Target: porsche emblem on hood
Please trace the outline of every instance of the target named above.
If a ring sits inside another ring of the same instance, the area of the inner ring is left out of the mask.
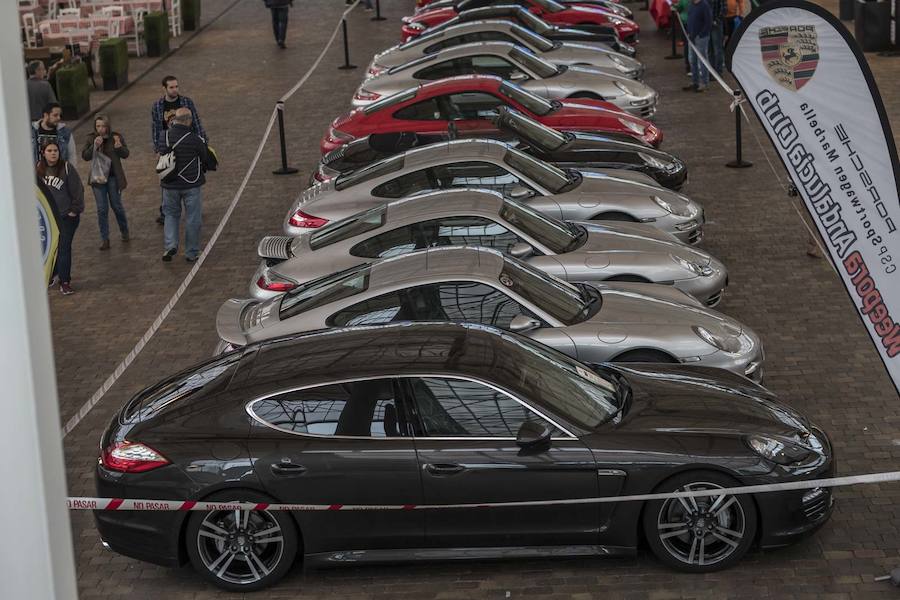
[[[765,27],[760,29],[759,36],[763,63],[771,77],[785,88],[795,92],[801,89],[814,75],[819,58],[817,35],[814,25],[793,25],[789,26]]]

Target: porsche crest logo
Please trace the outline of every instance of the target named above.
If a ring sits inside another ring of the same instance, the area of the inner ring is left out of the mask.
[[[760,29],[759,36],[763,63],[772,78],[790,91],[798,91],[813,77],[819,60],[819,53],[815,25],[793,25],[791,26],[765,27]]]

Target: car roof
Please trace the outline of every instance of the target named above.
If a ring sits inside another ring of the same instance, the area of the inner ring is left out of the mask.
[[[387,217],[385,225],[378,229],[390,229],[398,221],[413,221],[418,222],[449,214],[470,215],[481,215],[496,218],[504,202],[504,196],[497,191],[475,188],[455,188],[446,190],[434,190],[402,198],[387,204]]]
[[[501,253],[490,248],[462,246],[440,247],[430,248],[382,260],[371,264],[367,294],[371,296],[379,295],[379,290],[394,289],[399,285],[416,285],[427,279],[454,280],[482,280],[493,281],[498,278],[503,267],[504,259]]]
[[[431,164],[435,162],[448,162],[447,159],[467,159],[492,158],[501,163],[510,148],[509,144],[501,141],[482,138],[468,138],[436,143],[406,151],[403,155],[403,168],[405,172],[411,169],[416,168],[424,164]]]
[[[490,75],[459,75],[422,84],[420,84],[418,98],[421,99],[427,97],[460,91],[496,91],[503,80],[499,77]]]

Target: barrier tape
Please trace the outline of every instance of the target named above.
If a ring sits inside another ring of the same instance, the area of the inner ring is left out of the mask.
[[[900,471],[818,479],[790,482],[693,491],[537,501],[442,504],[399,504],[381,505],[359,504],[316,504],[217,502],[137,499],[82,497],[69,497],[66,504],[70,510],[130,511],[219,511],[224,510],[313,511],[385,511],[508,508],[539,506],[563,506],[688,498],[762,493],[892,482],[900,481]]]
[[[308,79],[319,64],[335,39],[340,23],[352,9],[356,8],[361,0],[357,0],[343,12],[337,28],[314,63],[297,84],[276,104],[254,157],[238,189],[225,213],[217,225],[216,229],[191,269],[163,309],[130,351],[95,392],[66,423],[61,432],[61,436],[64,440],[103,398],[142,351],[147,344],[152,339],[187,289],[217,241],[235,209],[255,169],[270,135],[279,110],[284,110],[283,101],[291,97]]]

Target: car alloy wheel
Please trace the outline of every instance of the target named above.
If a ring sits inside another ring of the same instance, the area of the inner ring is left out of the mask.
[[[748,496],[721,495],[675,498],[649,503],[645,509],[644,520],[645,533],[649,544],[659,558],[671,566],[688,571],[711,571],[726,568],[739,560],[744,555],[755,538],[757,523],[755,507]],[[683,475],[672,479],[658,492],[715,490],[735,486],[736,482],[725,476],[709,472]]]
[[[193,513],[187,531],[187,549],[192,563],[197,570],[216,585],[230,591],[252,591],[267,587],[282,578],[292,565],[297,552],[298,538],[296,529],[286,513],[270,511],[215,510]],[[240,493],[215,498],[210,501],[234,501],[267,502],[272,501],[254,494]]]

